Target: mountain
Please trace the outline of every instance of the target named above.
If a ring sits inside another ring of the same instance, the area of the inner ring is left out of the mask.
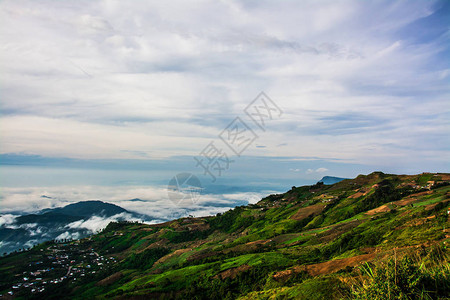
[[[61,208],[57,208],[44,210],[46,212],[56,213],[68,215],[73,216],[77,216],[90,217],[94,215],[98,216],[109,217],[117,214],[124,213],[128,213],[128,211],[116,205],[96,200],[91,200],[89,201],[84,201],[70,204]]]
[[[0,294],[39,299],[90,299],[94,298],[133,299],[448,299],[450,292],[449,244],[450,240],[449,218],[450,188],[450,174],[444,173],[435,174],[397,175],[376,172],[329,185],[318,184],[293,188],[286,193],[271,195],[262,199],[258,203],[239,207],[211,217],[183,218],[156,225],[126,222],[111,222],[102,232],[80,240],[65,242],[45,242],[28,251],[11,254],[0,258]]]
[[[78,239],[89,235],[105,226],[111,221],[130,220],[149,220],[148,216],[143,215],[128,211],[116,205],[99,201],[82,201],[59,208],[45,209],[34,214],[19,215],[11,222],[0,226],[0,253],[15,251],[24,248],[28,248],[36,244],[46,241],[56,239]]]
[[[321,182],[326,185],[331,185],[339,182],[348,178],[344,178],[329,176],[324,176],[319,182]]]

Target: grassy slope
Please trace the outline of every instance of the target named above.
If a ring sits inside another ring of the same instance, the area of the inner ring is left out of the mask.
[[[366,262],[383,262],[392,257],[413,256],[416,263],[422,263],[434,271],[441,272],[448,278],[448,269],[434,270],[437,265],[448,266],[448,216],[447,212],[450,186],[445,184],[450,178],[448,174],[424,174],[412,176],[397,176],[377,172],[328,186],[318,185],[294,188],[286,193],[267,197],[254,205],[239,207],[214,217],[200,218],[185,218],[158,225],[130,224],[111,224],[103,232],[81,242],[80,247],[94,247],[100,255],[117,257],[119,262],[113,268],[89,281],[62,285],[49,292],[74,298],[140,297],[199,299],[232,299],[240,297],[244,299],[273,299],[277,298],[315,299],[356,297],[352,290],[369,277],[360,273],[360,265]],[[26,253],[0,259],[0,270],[8,276],[16,271],[11,266],[19,259],[27,263],[40,249],[38,247]],[[442,186],[430,190],[417,187],[426,185],[431,179]],[[96,282],[116,272],[121,273],[100,286]],[[441,255],[429,256],[434,251]]]

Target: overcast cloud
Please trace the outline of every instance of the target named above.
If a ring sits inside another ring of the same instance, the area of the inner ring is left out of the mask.
[[[182,1],[0,1],[1,153],[35,154],[50,157],[97,158],[169,158],[176,155],[195,155],[231,121],[263,89],[285,112],[280,120],[272,123],[258,142],[265,147],[250,147],[246,155],[294,157],[299,156],[330,157],[371,165],[401,162],[412,164],[419,160],[433,167],[446,166],[449,159],[448,122],[450,65],[445,55],[449,52],[448,1],[256,1],[200,1],[193,3]]]

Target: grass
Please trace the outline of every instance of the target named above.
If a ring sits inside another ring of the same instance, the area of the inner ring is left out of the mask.
[[[442,256],[443,260],[435,260],[435,265],[426,267],[421,259],[417,257],[415,259],[409,256],[405,256],[399,259],[395,254],[394,257],[385,262],[376,264],[366,263],[359,268],[359,277],[352,283],[350,287],[352,291],[350,297],[354,299],[372,299],[377,300],[392,299],[442,299],[447,298],[450,293],[450,267],[446,258]]]
[[[346,288],[337,278],[331,277],[323,277],[321,278],[317,278],[306,280],[303,282],[290,287],[282,287],[270,289],[258,292],[252,292],[239,298],[239,300],[268,299],[301,299],[308,300],[331,299],[339,299],[342,294],[342,289]]]
[[[251,266],[255,266],[263,264],[268,266],[272,265],[283,266],[288,265],[292,262],[281,253],[277,252],[263,252],[265,253],[248,254],[225,260],[225,262],[220,266],[220,270],[225,270],[236,267],[246,264]]]

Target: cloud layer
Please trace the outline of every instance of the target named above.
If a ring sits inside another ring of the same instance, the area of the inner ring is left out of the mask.
[[[22,188],[4,188],[2,192],[2,198],[0,210],[0,235],[2,239],[0,243],[0,253],[9,252],[30,247],[48,240],[80,239],[103,229],[111,222],[124,220],[142,222],[150,224],[160,223],[177,218],[191,216],[207,216],[226,211],[236,206],[258,202],[261,198],[263,193],[238,193],[218,195],[204,194],[193,201],[188,197],[184,201],[175,203],[167,195],[167,189],[161,188],[152,188],[132,186],[125,187],[75,186],[60,186],[56,187]],[[107,202],[115,204],[127,209],[130,213],[121,213],[108,217],[95,215],[74,221],[57,220],[53,222],[40,222],[33,218],[28,224],[17,216],[41,211],[42,209],[59,207],[87,199],[101,199]],[[135,211],[139,214],[131,214]],[[141,197],[131,199],[137,196]]]
[[[274,192],[269,190],[258,193],[252,192],[244,192],[220,194],[201,194],[199,198],[194,200],[188,197],[180,202],[169,199],[167,187],[121,186],[57,186],[55,187],[11,188],[3,188],[0,213],[4,214],[0,218],[0,225],[14,223],[14,216],[7,213],[18,212],[34,213],[45,208],[61,207],[76,202],[90,200],[99,200],[115,204],[128,210],[148,215],[153,219],[153,223],[160,222],[190,215],[199,216],[213,215],[219,212],[223,212],[236,206],[257,202],[264,196]],[[110,221],[103,219],[80,223],[74,222],[73,227],[79,226],[91,229],[91,222],[95,224]],[[98,225],[92,225],[94,229]]]
[[[286,112],[281,119],[270,124],[258,141],[259,147],[249,147],[245,154],[259,156],[300,156],[331,157],[371,165],[397,163],[399,167],[421,161],[431,166],[442,164],[449,159],[448,124],[448,107],[450,66],[445,56],[449,49],[448,2],[442,1],[327,1],[243,2],[231,1],[171,2],[75,1],[22,1],[0,2],[0,60],[2,89],[1,118],[1,153],[35,154],[52,157],[99,158],[166,158],[177,155],[196,155],[236,116],[243,115],[242,109],[263,89]]]

